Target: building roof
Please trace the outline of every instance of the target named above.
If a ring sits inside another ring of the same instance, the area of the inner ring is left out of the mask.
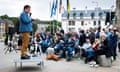
[[[14,24],[11,20],[5,19],[4,18],[4,22],[12,25]]]
[[[0,18],[0,23],[4,23],[4,20]]]
[[[101,13],[102,16],[106,16],[106,12],[110,12],[112,10],[108,9],[102,9],[104,10],[99,9],[95,9],[93,10],[71,10],[70,15],[70,17],[73,17],[75,15],[77,17],[79,17],[83,15],[83,17],[90,17],[93,13],[94,15],[95,16],[100,16]],[[67,11],[65,11],[62,15],[62,17],[67,17]]]
[[[0,23],[5,23],[13,25],[14,24],[11,20],[5,19],[1,19],[0,17]]]
[[[33,22],[33,23],[38,24],[49,24],[49,21],[42,21],[38,19],[35,19]]]

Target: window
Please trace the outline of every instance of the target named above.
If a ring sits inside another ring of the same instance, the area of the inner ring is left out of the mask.
[[[41,27],[41,30],[44,30],[44,27]]]
[[[2,24],[3,23],[0,23],[0,28]]]
[[[99,19],[98,23],[99,27],[101,25],[101,21]]]
[[[84,21],[81,21],[81,26],[85,25],[84,24]]]
[[[78,31],[81,31],[81,28],[78,28]]]
[[[1,31],[4,32],[4,28],[1,28]]]
[[[70,33],[71,32],[75,32],[75,28],[69,28]]]
[[[101,11],[99,14],[99,18],[102,19],[102,15],[103,15]]]
[[[69,26],[74,26],[75,25],[75,21],[69,21]]]
[[[76,13],[73,13],[73,19],[76,19]]]
[[[2,30],[0,27],[0,32],[1,34]]]
[[[72,25],[71,22],[72,21],[69,21],[69,25]]]
[[[83,13],[80,13],[80,19],[83,19]]]
[[[94,26],[96,26],[96,21],[93,22]]]
[[[92,12],[91,15],[91,19],[94,19],[95,14]]]
[[[120,8],[120,4],[118,2],[118,8]],[[118,1],[120,0],[116,0]]]

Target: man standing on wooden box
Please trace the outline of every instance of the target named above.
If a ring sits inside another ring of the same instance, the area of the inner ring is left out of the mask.
[[[22,44],[21,55],[21,59],[30,59],[30,56],[27,55],[27,50],[29,42],[30,36],[30,32],[32,32],[32,20],[30,16],[31,16],[30,9],[32,8],[28,5],[25,5],[24,8],[23,12],[21,14],[19,19],[20,19],[19,31],[22,35]]]

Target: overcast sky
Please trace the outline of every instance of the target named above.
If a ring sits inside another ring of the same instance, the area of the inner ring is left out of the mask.
[[[50,18],[50,5],[49,0],[0,0],[0,15],[2,15],[6,14],[10,16],[18,17],[23,10],[23,6],[27,4],[31,5],[32,8],[31,13],[32,11],[32,16],[33,18],[37,18],[43,20],[49,20]],[[82,9],[82,10],[85,9],[86,5],[88,9],[94,9],[97,5],[94,3],[91,2],[94,1],[98,2],[98,6],[104,9],[110,9],[113,4],[115,4],[115,1],[117,0],[70,0],[71,5],[71,9],[76,8],[77,10]],[[62,5],[66,10],[66,0],[63,0],[63,5]]]

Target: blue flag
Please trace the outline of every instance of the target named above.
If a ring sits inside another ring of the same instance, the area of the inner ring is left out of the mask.
[[[55,5],[54,0],[52,5],[51,12],[51,16],[49,17],[52,17],[54,13],[54,9]]]
[[[56,11],[58,6],[58,0],[56,0],[55,7],[55,14],[53,15],[56,15]]]
[[[51,16],[49,17],[54,17],[52,16],[56,15],[56,11],[58,6],[58,0],[55,1],[57,2],[53,1],[53,2],[51,10]]]

